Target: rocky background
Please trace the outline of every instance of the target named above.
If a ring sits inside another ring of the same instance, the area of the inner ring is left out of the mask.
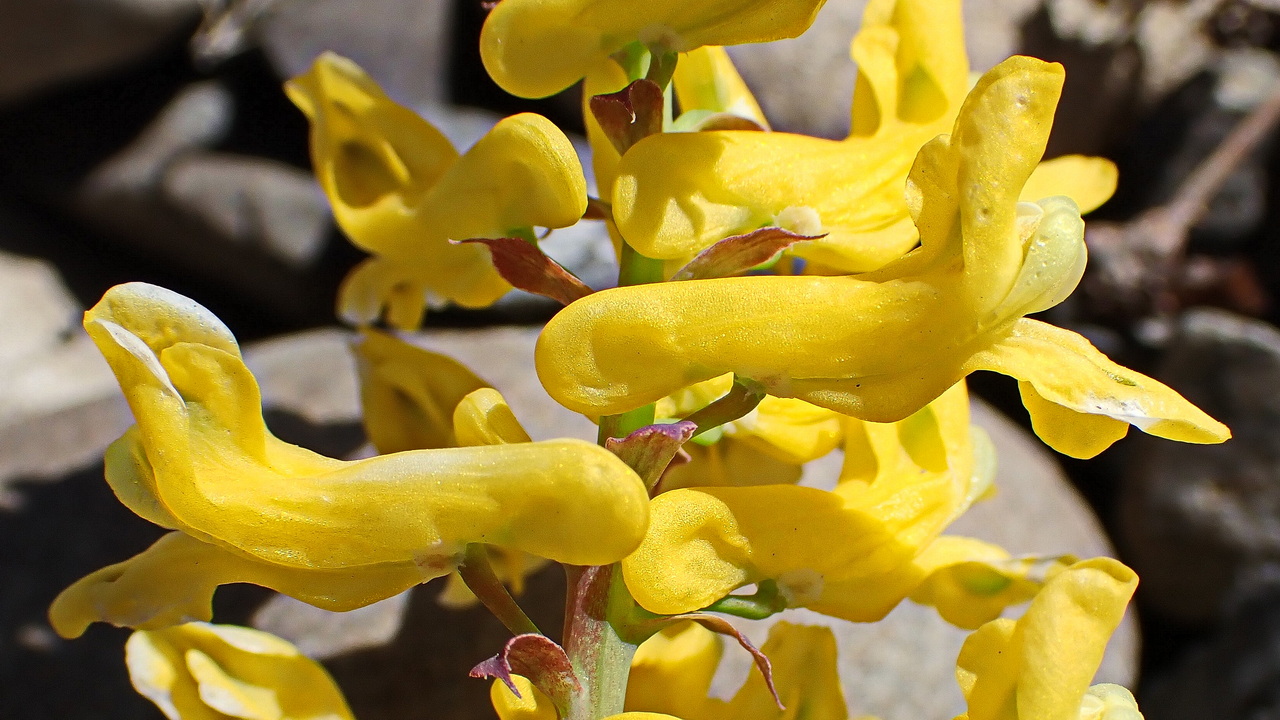
[[[337,457],[359,452],[363,442],[353,367],[331,309],[336,283],[359,256],[334,230],[323,196],[308,175],[305,123],[278,85],[327,48],[356,59],[399,101],[416,108],[465,148],[503,113],[534,108],[573,130],[578,100],[569,96],[531,103],[503,96],[484,76],[475,46],[483,8],[469,0],[0,0],[0,548],[0,716],[11,720],[159,718],[159,713],[129,689],[120,651],[126,632],[97,626],[79,641],[63,642],[48,629],[43,612],[56,592],[81,575],[140,551],[160,533],[116,503],[101,477],[100,452],[132,422],[113,379],[78,326],[78,315],[115,282],[146,279],[190,295],[217,312],[240,336],[264,389],[268,421],[281,437]],[[1232,427],[1236,438],[1223,446],[1193,447],[1134,436],[1090,463],[1065,462],[1028,437],[1012,380],[980,376],[973,386],[991,402],[975,411],[1000,448],[1002,494],[964,518],[958,531],[998,540],[1015,552],[1116,553],[1142,575],[1135,615],[1113,642],[1101,679],[1134,684],[1149,720],[1280,718],[1280,329],[1280,234],[1275,127],[1280,110],[1280,2],[1273,0],[967,0],[966,15],[972,62],[978,71],[1017,51],[1065,63],[1069,77],[1050,152],[1105,154],[1121,164],[1121,189],[1090,223],[1091,270],[1081,290],[1049,319],[1084,333],[1115,359],[1162,379]],[[482,611],[446,611],[434,603],[434,585],[344,616],[322,613],[251,586],[222,589],[217,620],[253,624],[293,639],[332,669],[361,720],[488,717],[486,684],[464,678],[465,669],[495,651],[505,631]],[[881,625],[841,629],[842,672],[851,709],[892,718],[950,717],[960,709],[952,662],[963,636],[928,611],[904,606]],[[846,50],[863,2],[831,0],[804,39],[733,50],[776,128],[834,137],[845,135],[854,70]],[[421,341],[469,363],[505,393],[536,437],[594,434],[584,420],[550,404],[528,372],[532,338],[554,307],[515,293],[492,311],[435,313]],[[551,252],[598,288],[610,278],[610,252],[598,228],[586,226],[553,235]],[[555,626],[563,578],[548,570],[532,580],[530,611],[543,626]],[[716,687],[728,694],[746,673],[746,661],[731,654]]]

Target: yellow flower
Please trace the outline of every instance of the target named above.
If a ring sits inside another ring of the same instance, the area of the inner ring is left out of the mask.
[[[842,142],[791,134],[726,131],[656,135],[634,146],[621,161],[612,197],[615,220],[621,234],[640,254],[663,259],[688,257],[723,238],[775,224],[805,235],[827,234],[823,239],[794,245],[790,252],[820,265],[828,272],[862,272],[879,268],[915,247],[918,237],[901,192],[917,152],[930,139],[950,129],[968,89],[968,66],[961,23],[960,0],[877,0],[867,5],[861,29],[853,41],[851,53],[858,66],[850,136]],[[1108,160],[1075,156],[1053,160],[1035,174],[1044,176],[1028,185],[1025,201],[1060,194],[1072,196],[1086,213],[1107,199],[1115,189],[1116,170]]]
[[[583,414],[616,414],[653,402],[681,388],[731,372],[761,383],[771,396],[796,398],[867,421],[892,422],[908,417],[973,370],[990,369],[1018,377],[1042,437],[1054,447],[1082,457],[1101,451],[1133,424],[1152,434],[1188,442],[1222,442],[1230,431],[1161,384],[1113,364],[1078,335],[1022,317],[1055,306],[1077,285],[1085,264],[1083,225],[1074,202],[1058,196],[1035,204],[1019,202],[1020,193],[1044,151],[1063,77],[1061,66],[1016,56],[991,69],[976,85],[958,115],[953,134],[937,138],[923,147],[908,179],[908,203],[922,239],[921,247],[877,272],[847,277],[742,277],[653,284],[604,290],[572,303],[550,321],[538,341],[535,364],[545,389],[560,403]]]
[[[246,720],[354,720],[343,696],[326,671],[287,642],[267,633],[239,626],[188,623],[159,630],[134,632],[126,643],[126,662],[135,689],[156,704],[169,720],[216,720],[222,718],[240,718]]]
[[[571,143],[549,120],[533,114],[516,115],[500,122],[461,157],[439,131],[411,111],[395,103],[352,61],[326,52],[317,59],[311,70],[286,84],[286,93],[311,121],[312,159],[317,178],[330,200],[338,224],[357,246],[375,255],[351,273],[340,292],[339,309],[352,323],[367,324],[386,311],[390,322],[402,328],[416,328],[430,296],[471,307],[486,307],[511,288],[495,271],[487,249],[476,244],[454,245],[449,240],[526,236],[533,227],[563,228],[578,222],[586,207],[585,177]]]
[[[669,468],[662,481],[661,490],[666,491],[682,487],[705,486],[737,486],[793,483],[799,480],[803,464],[826,455],[838,446],[842,437],[841,418],[837,413],[798,400],[766,397],[756,408],[745,416],[722,426],[684,446],[692,458],[689,463]],[[732,385],[732,375],[726,375],[684,389],[658,402],[655,413],[660,420],[679,419],[699,410],[725,394]]]
[[[807,29],[826,0],[708,0],[693,4],[670,0],[637,3],[630,0],[504,0],[491,11],[481,32],[481,58],[488,73],[501,88],[519,97],[544,97],[565,89],[633,42],[659,46],[662,51],[687,52],[705,45],[729,45],[769,41],[798,35]]]
[[[1000,618],[983,625],[966,640],[957,662],[957,677],[968,704],[968,713],[956,720],[1088,720],[1141,718],[1130,694],[1121,688],[1106,686],[1088,687],[1102,659],[1107,641],[1120,622],[1137,582],[1137,575],[1120,563],[1107,557],[1078,562],[1050,579],[1019,620]]]
[[[675,625],[644,642],[634,655],[626,702],[626,708],[663,712],[689,720],[779,720],[804,717],[814,720],[845,720],[847,713],[837,672],[835,639],[829,628],[778,622],[770,630],[768,639],[761,649],[771,662],[776,688],[786,710],[779,709],[761,674],[754,670],[730,701],[708,697],[711,680],[721,656],[721,643],[717,636],[697,623],[687,622]]]
[[[139,515],[213,549],[175,551],[165,540],[128,562],[89,577],[65,591],[51,611],[60,630],[73,634],[95,619],[117,620],[97,609],[154,604],[153,598],[120,596],[111,583],[123,577],[199,574],[181,558],[213,554],[221,558],[219,581],[256,581],[254,572],[274,579],[271,586],[319,606],[353,607],[351,586],[330,599],[320,589],[329,578],[354,586],[363,574],[382,597],[453,570],[468,543],[485,543],[574,564],[609,564],[625,556],[639,543],[647,523],[647,491],[638,477],[613,454],[597,446],[571,439],[404,452],[352,462],[330,459],[276,439],[263,424],[258,386],[245,366],[233,336],[217,318],[191,300],[154,286],[137,283],[114,287],[85,317],[85,326],[118,377],[138,423],[107,451],[106,478],[121,501]],[[189,591],[155,586],[150,592],[158,596]],[[361,604],[381,599],[364,590],[358,596]]]
[[[626,583],[637,602],[652,613],[677,614],[705,608],[741,586],[768,581],[776,584],[788,607],[803,607],[853,621],[879,620],[932,574],[965,562],[984,563],[1001,579],[1018,569],[999,570],[996,564],[1009,556],[992,556],[988,546],[967,544],[937,535],[989,487],[993,466],[976,447],[968,422],[968,398],[962,383],[915,415],[862,440],[866,451],[847,444],[845,453],[869,456],[847,463],[841,483],[832,491],[784,485],[680,489],[658,495],[652,500],[649,530],[639,548],[621,562]],[[999,587],[979,587],[975,593],[990,589],[981,607],[1003,609],[999,601],[1018,602],[1027,598],[1016,593],[997,594]],[[927,598],[953,616],[952,606],[971,599],[938,593]]]

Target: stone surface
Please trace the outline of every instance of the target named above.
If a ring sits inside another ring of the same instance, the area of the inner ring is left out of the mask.
[[[1233,439],[1221,445],[1196,446],[1141,438],[1134,441],[1132,461],[1122,480],[1120,504],[1121,541],[1143,581],[1141,596],[1145,607],[1174,621],[1203,626],[1210,624],[1217,615],[1229,588],[1280,562],[1280,416],[1280,331],[1268,324],[1213,310],[1188,311],[1155,376],[1232,429]]]
[[[356,61],[397,101],[418,109],[446,101],[452,10],[451,0],[365,0],[357,4],[344,0],[205,0],[216,9],[192,41],[198,58],[213,63],[252,47],[262,48],[282,80],[306,71],[316,56],[325,51],[332,51]]]
[[[1221,720],[1256,720],[1280,717],[1280,576],[1273,568],[1235,591],[1210,638],[1188,653],[1176,667],[1152,679],[1144,688],[1140,701],[1146,720],[1199,720],[1206,717]]]
[[[9,486],[20,477],[57,475],[93,463],[101,448],[127,426],[129,415],[122,402],[115,401],[115,380],[79,325],[80,309],[63,285],[56,271],[45,262],[0,252],[0,375],[5,379],[0,385],[0,508],[13,508],[20,502]]]
[[[232,95],[214,80],[190,85],[180,92],[134,141],[90,173],[76,188],[70,210],[77,220],[132,251],[181,274],[219,288],[248,305],[259,305],[272,319],[296,322],[314,317],[332,292],[332,281],[321,267],[316,278],[308,273],[324,253],[331,231],[328,206],[309,173],[275,161],[209,150],[227,136],[235,111]]]
[[[4,70],[0,75],[0,104],[10,104],[78,79],[105,73],[139,59],[171,42],[192,26],[200,13],[200,0],[4,0],[0,0],[0,48],[4,48]]]

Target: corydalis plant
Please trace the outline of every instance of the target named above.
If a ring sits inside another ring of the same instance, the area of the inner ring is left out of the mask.
[[[831,631],[779,621],[758,650],[725,618],[761,619],[798,606],[853,622],[874,622],[906,599],[935,608],[946,621],[974,631],[956,663],[969,720],[1121,719],[1138,715],[1127,690],[1089,684],[1137,582],[1132,571],[1110,558],[1015,557],[989,542],[944,534],[951,521],[990,494],[995,460],[987,437],[971,425],[964,376],[982,368],[1016,376],[1036,430],[1052,447],[1079,458],[1097,454],[1133,426],[1188,443],[1225,441],[1227,429],[1157,382],[1114,364],[1076,334],[1025,317],[1061,302],[1074,288],[1086,263],[1081,216],[1114,190],[1114,167],[1098,158],[1042,159],[1063,75],[1059,66],[1024,57],[1000,63],[968,90],[958,0],[872,0],[852,49],[860,67],[849,139],[835,142],[773,132],[721,45],[798,35],[823,3],[733,0],[696,4],[610,0],[503,0],[491,13],[481,39],[486,68],[511,93],[541,97],[585,78],[588,135],[601,197],[591,199],[572,144],[548,120],[528,114],[508,118],[462,154],[429,124],[393,102],[352,62],[326,53],[287,90],[312,123],[312,158],[341,228],[372,256],[343,283],[339,311],[356,326],[366,432],[379,455],[346,463],[279,442],[264,426],[257,387],[228,328],[194,302],[150,285],[117,286],[86,315],[86,326],[118,377],[138,423],[107,452],[107,480],[126,506],[171,532],[143,554],[92,574],[60,594],[49,615],[59,633],[74,637],[95,620],[135,627],[128,660],[135,685],[172,719],[350,717],[331,680],[284,642],[249,630],[204,624],[217,585],[254,582],[330,610],[360,607],[436,577],[451,576],[442,603],[484,603],[514,636],[470,674],[494,679],[490,697],[500,718],[846,719]],[[567,304],[543,331],[533,361],[549,396],[599,422],[598,445],[570,439],[533,442],[499,392],[468,369],[375,324],[414,330],[433,301],[484,307],[513,285]],[[542,231],[602,220],[618,249],[619,287],[594,292],[537,248]],[[526,617],[516,600],[527,572],[554,560],[570,581],[562,643],[552,641]],[[726,636],[752,655],[759,669],[728,702],[707,695]],[[796,485],[801,464],[841,448],[845,461],[831,490]],[[1029,602],[1018,620],[1000,616]]]

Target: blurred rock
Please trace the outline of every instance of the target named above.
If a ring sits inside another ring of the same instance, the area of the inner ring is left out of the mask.
[[[34,476],[55,476],[93,463],[107,443],[116,438],[130,422],[129,410],[116,398],[115,383],[111,373],[79,326],[80,309],[63,285],[56,271],[44,262],[0,252],[0,351],[0,417],[0,508],[14,509],[21,502],[9,485],[18,478]]]
[[[252,47],[261,47],[283,80],[306,71],[316,56],[328,50],[350,58],[366,70],[395,100],[419,110],[446,101],[452,0],[365,0],[357,4],[344,0],[212,0],[213,11],[194,39],[193,46],[198,59],[213,63]]]
[[[1209,640],[1192,650],[1178,666],[1154,678],[1144,688],[1140,702],[1146,720],[1259,720],[1280,717],[1280,575],[1272,568],[1234,591]]]
[[[172,266],[174,270],[220,287],[249,304],[260,305],[277,319],[299,320],[315,314],[317,304],[331,292],[328,278],[318,282],[306,274],[325,250],[331,226],[327,204],[308,173],[276,161],[209,151],[226,135],[235,111],[230,94],[214,81],[192,84],[175,97],[133,143],[93,171],[75,191],[72,210],[81,222],[155,261]]]
[[[4,48],[4,68],[0,75],[0,104],[11,104],[35,94],[81,78],[103,74],[136,60],[162,47],[193,26],[200,13],[200,0],[20,0],[0,0],[0,48]]]
[[[310,174],[276,161],[224,153],[194,152],[177,157],[167,168],[160,184],[161,197],[168,204],[189,214],[220,238],[252,247],[292,269],[304,269],[316,261],[323,251],[331,228],[328,204]]]
[[[1133,458],[1122,480],[1119,510],[1121,539],[1143,583],[1139,592],[1144,607],[1175,621],[1204,627],[1214,620],[1230,587],[1246,583],[1266,566],[1280,562],[1280,414],[1280,331],[1270,325],[1216,310],[1194,310],[1183,316],[1178,333],[1155,375],[1233,430],[1233,439],[1221,445],[1196,446],[1141,437],[1132,441]]]

